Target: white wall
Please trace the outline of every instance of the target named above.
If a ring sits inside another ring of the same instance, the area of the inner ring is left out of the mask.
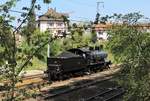
[[[48,26],[47,25],[47,21],[40,21],[40,31],[43,32],[47,30]]]
[[[63,21],[40,21],[40,31],[44,32],[45,31],[49,28],[51,30],[53,31],[51,32],[55,32],[54,33],[59,30],[63,31],[67,30],[67,25],[66,27]],[[53,26],[50,26],[49,23],[54,23]],[[61,27],[60,25],[59,27],[58,23],[62,23]]]
[[[97,33],[97,38],[100,39],[107,40],[108,39],[108,35],[106,31],[101,31],[103,32],[97,32],[96,35]]]

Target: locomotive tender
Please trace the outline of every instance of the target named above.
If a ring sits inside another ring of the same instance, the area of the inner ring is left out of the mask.
[[[109,67],[109,66],[111,63],[111,61],[106,60],[108,54],[106,52],[102,51],[101,51],[99,47],[91,47],[89,48],[74,48],[61,53],[61,54],[57,55],[59,56],[47,58],[47,71],[46,71],[50,80],[58,79],[62,79],[63,75],[67,75],[80,72],[87,72],[100,69],[102,70],[103,69]]]

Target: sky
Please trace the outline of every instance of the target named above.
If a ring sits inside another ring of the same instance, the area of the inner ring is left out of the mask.
[[[38,2],[41,6],[41,10],[37,12],[35,12],[39,15],[40,15],[44,14],[47,10],[49,8],[56,8],[57,12],[68,13],[69,13],[70,19],[74,20],[89,21],[94,20],[96,15],[96,7],[97,9],[96,3],[99,1],[99,2],[104,2],[103,4],[101,3],[100,4],[99,9],[100,9],[99,11],[102,16],[107,15],[111,15],[114,13],[119,13],[124,14],[132,12],[139,12],[145,16],[150,18],[150,0],[56,0],[52,0],[52,3],[48,4],[43,4],[43,0],[37,0]],[[29,6],[31,0],[22,0],[20,1],[19,1],[13,9],[13,10],[17,10],[21,11],[22,6]],[[0,0],[0,4],[1,4],[7,1],[8,0]],[[11,13],[14,15],[18,17],[19,17],[19,14],[15,13]],[[103,6],[104,5],[104,8]]]

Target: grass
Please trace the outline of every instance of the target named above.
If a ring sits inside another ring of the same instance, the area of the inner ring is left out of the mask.
[[[115,60],[113,54],[109,52],[108,53],[108,60],[112,60],[110,61],[114,64],[118,64]]]
[[[28,70],[46,70],[47,67],[46,62],[44,62],[35,57],[32,59],[32,65],[29,65],[25,70],[25,71]]]

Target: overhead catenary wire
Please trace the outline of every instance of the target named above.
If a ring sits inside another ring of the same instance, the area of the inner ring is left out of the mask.
[[[16,13],[21,13],[19,14],[26,13],[27,15],[27,12],[15,10],[8,10],[8,11]],[[90,20],[85,20],[87,21],[73,19],[69,19],[70,21],[81,22],[90,22]],[[35,14],[35,16],[42,16],[39,14]],[[85,19],[84,17],[79,17],[77,18],[81,18]],[[89,18],[85,18],[87,19]]]
[[[79,22],[80,23],[81,22],[86,23],[90,23],[92,21],[90,20],[85,20],[87,21],[73,19],[68,19],[71,21],[75,22]],[[28,13],[26,12],[15,10],[8,10],[8,11],[16,13],[20,13],[20,14],[24,13]],[[39,14],[35,14],[37,16],[41,16]],[[94,27],[97,28],[102,28],[100,27]],[[14,26],[13,26],[14,28],[16,27]],[[80,18],[82,18],[81,16]],[[147,19],[148,19],[148,18],[147,17]]]
[[[89,7],[95,8],[96,5],[92,4],[94,5],[86,3],[85,3],[78,1],[74,0],[70,1],[72,0],[67,0],[71,3],[76,4]],[[72,3],[72,1],[73,1],[73,2]]]
[[[80,22],[91,22],[93,20],[88,20],[88,18],[82,17],[77,17],[75,18],[80,18],[87,19],[85,21],[81,20],[72,19],[68,19],[71,21]],[[8,10],[8,11],[16,13],[21,13],[19,14],[26,13],[27,15],[28,12],[21,11],[15,10]],[[40,14],[35,14],[35,16],[40,16]],[[150,18],[146,17],[144,18],[149,20]],[[0,8],[0,10],[1,10],[1,9]],[[41,15],[42,15],[42,14],[41,13]]]

